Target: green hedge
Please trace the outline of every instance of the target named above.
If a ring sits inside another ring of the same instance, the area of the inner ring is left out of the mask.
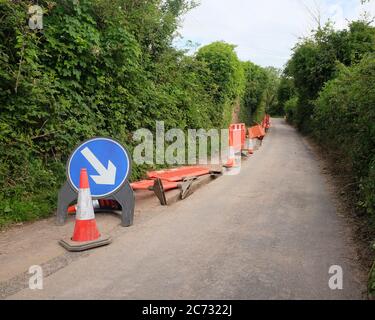
[[[336,30],[329,24],[316,30],[311,37],[301,40],[296,46],[292,57],[285,68],[284,75],[279,91],[279,98],[283,105],[288,121],[295,125],[303,132],[311,134],[322,144],[330,149],[348,174],[354,180],[352,198],[359,200],[355,204],[360,212],[368,212],[370,229],[374,230],[375,226],[375,79],[375,28],[370,21],[361,20],[351,22],[348,29]],[[373,292],[374,284],[370,282],[369,287]]]
[[[350,167],[352,167],[361,193],[361,198],[360,205],[366,209],[375,219],[375,103],[375,55],[371,54],[363,59],[359,64],[352,67],[342,67],[336,79],[329,81],[325,86],[316,102],[313,120],[313,133],[320,141],[331,148],[338,151],[344,156]]]
[[[167,0],[137,1],[123,0],[37,1],[44,8],[43,31],[29,30],[27,10],[34,1],[16,1],[0,0],[0,199],[0,226],[15,221],[25,221],[47,216],[55,210],[57,191],[65,178],[65,163],[69,154],[78,143],[93,136],[110,136],[119,140],[132,151],[134,147],[132,133],[141,127],[154,131],[156,120],[164,121],[166,130],[170,128],[201,128],[205,129],[226,127],[231,119],[233,102],[243,94],[246,83],[242,66],[232,45],[220,42],[201,48],[195,57],[173,47],[172,43],[182,14],[194,6],[193,1],[183,0]],[[141,178],[148,167],[134,165],[131,179]]]
[[[374,67],[375,41],[375,29],[368,21],[353,21],[346,30],[336,30],[329,24],[316,30],[311,37],[301,40],[295,47],[293,56],[287,64],[279,90],[280,98],[283,102],[288,121],[296,125],[301,131],[311,134],[334,151],[341,154],[353,176],[356,180],[360,199],[359,205],[367,210],[370,215],[374,216],[374,163],[375,159],[374,140],[374,90],[375,86]]]

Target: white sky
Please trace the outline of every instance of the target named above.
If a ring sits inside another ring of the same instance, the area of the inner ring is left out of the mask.
[[[306,36],[317,25],[308,10],[316,12],[319,7],[323,23],[330,19],[335,22],[335,27],[341,29],[346,27],[349,20],[354,20],[366,11],[372,16],[375,16],[375,0],[365,5],[361,5],[360,0],[200,0],[201,5],[192,10],[183,17],[179,32],[183,38],[176,41],[176,46],[183,49],[188,40],[200,45],[204,45],[221,40],[237,45],[236,50],[241,60],[250,60],[262,66],[273,66],[282,68],[291,55],[291,50],[300,37]]]

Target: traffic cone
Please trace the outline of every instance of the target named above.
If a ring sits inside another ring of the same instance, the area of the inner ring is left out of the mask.
[[[77,207],[76,220],[74,232],[72,239],[73,241],[80,242],[94,241],[100,238],[100,234],[97,228],[94,211],[88,179],[87,169],[82,169],[80,176],[80,186],[78,198],[78,203]]]
[[[78,197],[78,199],[75,226],[72,238],[67,240],[61,240],[59,243],[69,251],[83,251],[105,245],[111,243],[111,238],[101,235],[97,227],[92,199],[89,185],[87,169],[81,169],[80,176],[80,187]]]
[[[247,150],[249,155],[250,155],[254,154],[254,150],[253,143],[252,139],[248,138],[247,137],[246,144]]]
[[[227,162],[224,166],[225,168],[229,169],[234,167],[235,165],[235,152],[234,147],[230,146],[229,149],[229,158]]]

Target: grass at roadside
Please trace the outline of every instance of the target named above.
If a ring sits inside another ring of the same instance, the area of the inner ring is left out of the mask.
[[[48,217],[55,211],[57,203],[57,190],[44,190],[43,194],[34,194],[27,197],[18,197],[6,199],[0,199],[0,230],[5,228],[12,224],[17,223],[25,222],[34,221]]]

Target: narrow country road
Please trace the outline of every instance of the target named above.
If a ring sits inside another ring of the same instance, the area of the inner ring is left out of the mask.
[[[356,259],[354,245],[350,239],[350,230],[345,219],[337,215],[318,161],[301,136],[281,119],[274,119],[272,129],[258,152],[243,164],[241,172],[238,176],[225,176],[199,190],[188,199],[167,208],[153,208],[152,218],[139,222],[136,218],[134,227],[124,229],[119,227],[111,245],[91,252],[44,279],[44,290],[33,291],[25,289],[7,298],[16,299],[41,299],[52,298],[75,299],[303,299],[361,299],[365,289],[360,268]],[[342,266],[344,273],[344,290],[332,291],[329,287],[329,268],[334,265]]]

